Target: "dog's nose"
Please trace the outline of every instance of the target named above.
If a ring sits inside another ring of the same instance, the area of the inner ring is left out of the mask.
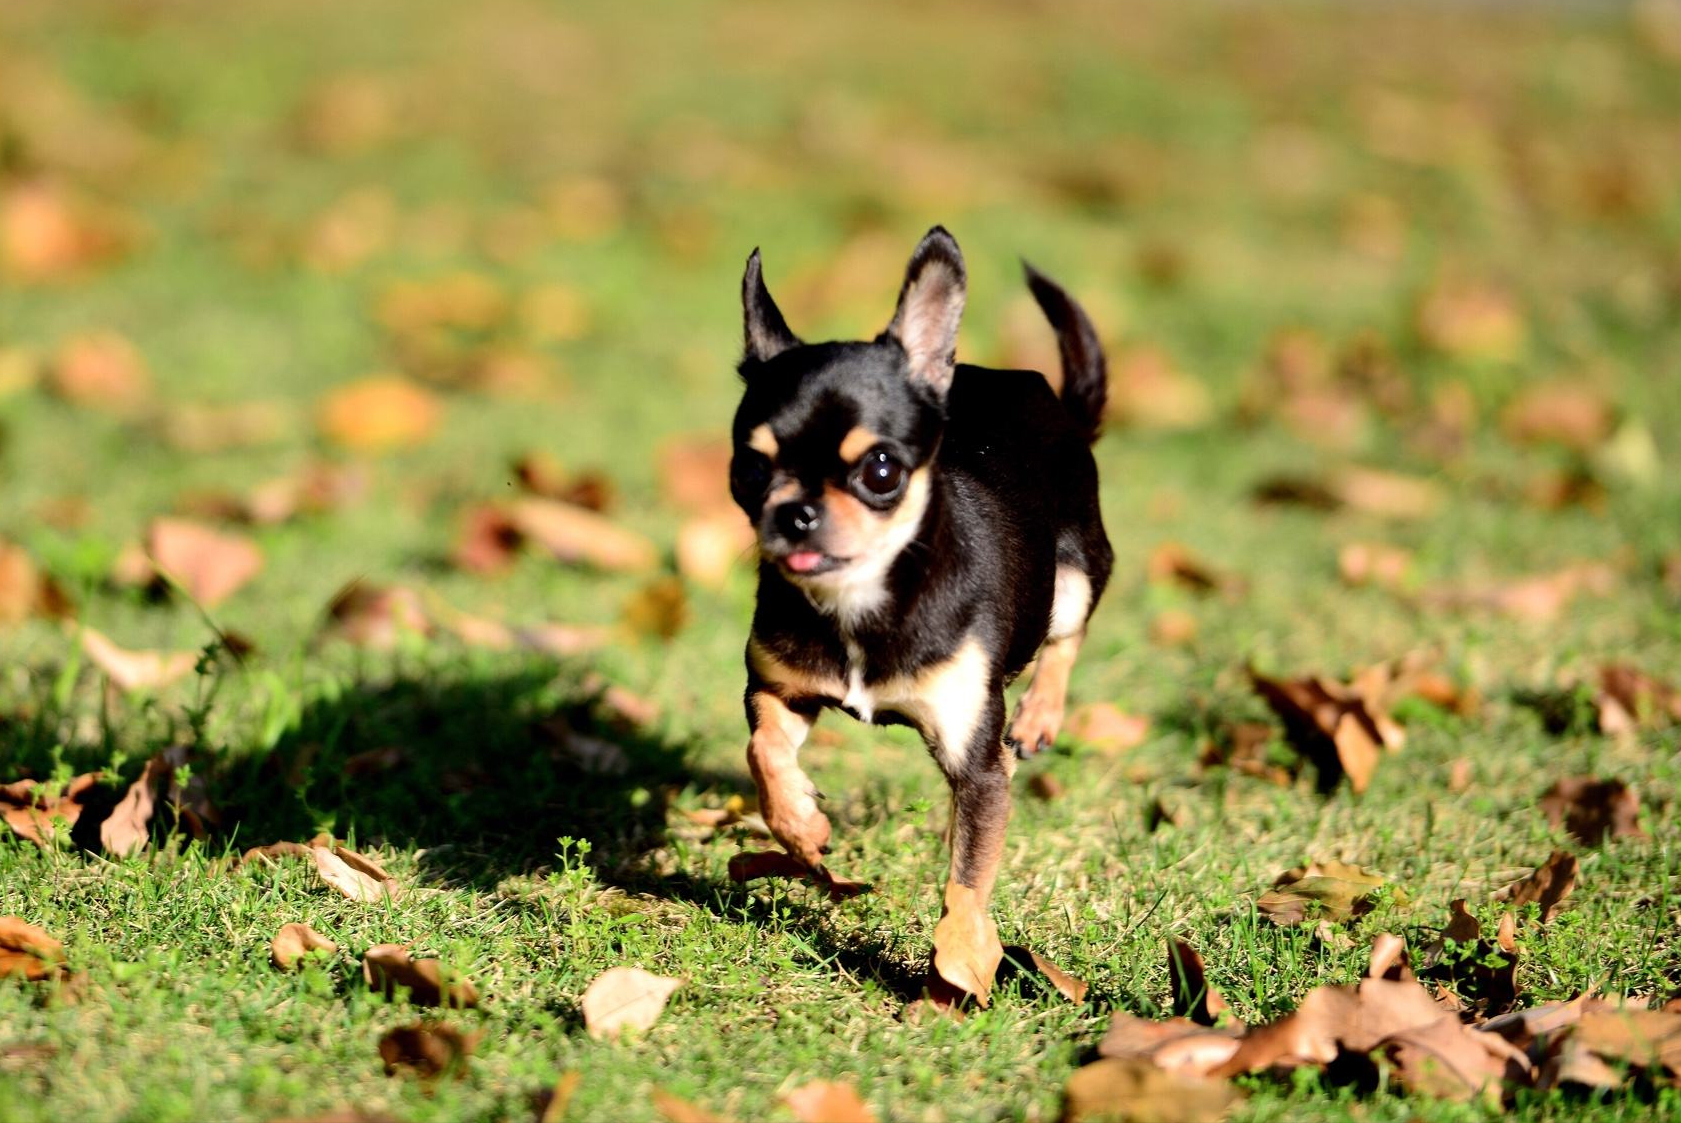
[[[821,525],[821,515],[818,509],[809,503],[796,501],[782,504],[778,507],[774,516],[777,529],[789,542],[798,542],[807,538]]]

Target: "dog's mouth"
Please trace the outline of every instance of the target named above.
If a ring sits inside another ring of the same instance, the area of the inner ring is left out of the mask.
[[[778,563],[788,572],[799,577],[811,577],[833,572],[847,565],[851,559],[839,557],[814,550],[796,550],[778,558]]]

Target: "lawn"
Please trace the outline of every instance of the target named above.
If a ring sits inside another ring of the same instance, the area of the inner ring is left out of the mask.
[[[534,1119],[564,1073],[580,1074],[565,1120],[673,1118],[661,1091],[729,1119],[795,1119],[783,1097],[813,1079],[850,1081],[882,1120],[1052,1119],[1115,1017],[1169,1014],[1168,938],[1190,942],[1237,1019],[1278,1020],[1316,986],[1356,982],[1379,933],[1406,937],[1417,963],[1462,897],[1490,933],[1507,908],[1490,895],[1565,849],[1580,861],[1575,891],[1552,919],[1516,909],[1518,1007],[1604,993],[1659,1007],[1681,989],[1681,718],[1654,692],[1620,734],[1601,697],[1606,666],[1681,681],[1681,6],[1357,4],[617,4],[8,0],[0,9],[0,544],[0,783],[104,773],[91,802],[113,803],[156,754],[182,746],[190,816],[160,805],[127,857],[86,828],[34,841],[0,830],[0,909],[62,939],[73,985],[0,979],[0,1119]],[[903,1017],[922,985],[944,872],[945,785],[915,737],[826,716],[802,756],[836,825],[832,867],[875,891],[837,905],[801,882],[731,882],[729,858],[769,844],[753,830],[740,690],[754,574],[680,551],[680,530],[723,528],[712,469],[737,398],[740,265],[754,245],[793,328],[808,338],[872,336],[887,320],[908,252],[935,221],[958,236],[971,274],[960,359],[1009,365],[1055,362],[1018,272],[1025,256],[1081,297],[1109,342],[1115,414],[1096,449],[1117,569],[1072,680],[1088,722],[1021,770],[996,905],[999,931],[1091,985],[1078,1005],[1020,974],[964,1019]],[[1456,1103],[1308,1067],[1238,1076],[1234,1120],[1642,1119],[1681,1113],[1674,1075]],[[1470,702],[1386,699],[1406,738],[1355,785],[1311,764],[1248,676],[1337,678],[1415,653]],[[1384,877],[1355,915],[1278,925],[1259,905],[1279,874],[1314,860],[1351,862]],[[197,599],[146,572],[167,518],[231,536],[257,573]],[[474,983],[477,1008],[437,1012],[369,991],[359,959],[374,944],[406,944]],[[1637,789],[1643,834],[1587,842],[1548,822],[1540,795],[1571,775],[1621,780]],[[585,1031],[584,988],[618,965],[682,980],[657,1023],[620,1041]],[[236,863],[245,849],[322,832],[379,861],[402,892],[369,904],[332,891],[307,857]],[[381,1036],[426,1016],[478,1036],[470,1061],[437,1080],[383,1070]],[[600,565],[558,562],[531,525],[506,523],[533,485],[605,507],[579,543]],[[269,941],[288,922],[307,922],[340,948],[283,973]],[[126,689],[91,635],[163,657]],[[1363,576],[1350,546],[1390,559]]]

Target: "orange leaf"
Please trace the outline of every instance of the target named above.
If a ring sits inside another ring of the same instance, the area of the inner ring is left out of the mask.
[[[271,958],[275,966],[282,970],[289,970],[298,963],[306,953],[319,951],[331,954],[339,949],[336,943],[317,932],[307,924],[295,922],[284,925],[271,942]]]
[[[24,921],[16,916],[0,916],[0,977],[17,976],[33,981],[57,976],[63,973],[62,961],[63,957],[62,943],[41,929]]]
[[[398,375],[380,375],[353,382],[329,392],[320,403],[318,422],[323,434],[330,440],[353,450],[375,451],[419,445],[431,437],[440,423],[443,408],[432,393]]]
[[[194,601],[207,608],[213,608],[256,575],[263,568],[263,557],[255,543],[245,537],[222,533],[201,524],[174,518],[160,518],[153,521],[147,535],[147,548],[153,560],[182,586]]]
[[[129,651],[119,647],[101,633],[89,628],[82,628],[80,635],[81,646],[91,661],[120,688],[127,691],[164,688],[193,671],[198,657],[192,652],[162,652],[150,650]]]
[[[816,1081],[800,1086],[781,1097],[801,1123],[876,1123],[876,1117],[851,1083],[835,1081]]]

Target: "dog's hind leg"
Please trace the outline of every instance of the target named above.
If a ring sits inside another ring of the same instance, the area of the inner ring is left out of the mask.
[[[1094,601],[1092,581],[1082,569],[1068,564],[1059,564],[1056,571],[1052,618],[1047,638],[1038,656],[1031,682],[1019,702],[1008,733],[1008,742],[1018,756],[1025,758],[1050,747],[1060,732],[1064,717],[1069,677],[1084,637],[1085,626]]]

